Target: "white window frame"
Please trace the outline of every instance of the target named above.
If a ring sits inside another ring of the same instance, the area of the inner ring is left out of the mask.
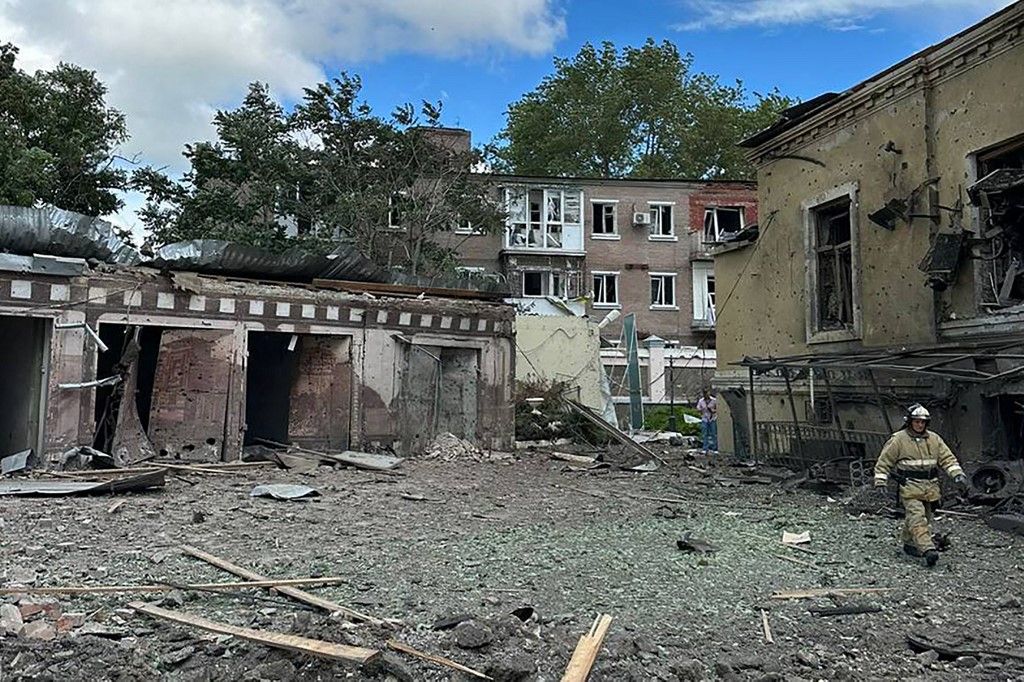
[[[620,297],[620,271],[591,271],[591,282],[593,286],[593,300],[592,307],[596,309],[616,309],[621,308]],[[597,296],[597,288],[594,284],[594,279],[598,277],[606,278],[613,277],[615,284],[615,301],[611,302],[607,301],[598,301]]]
[[[511,215],[507,216],[504,242],[504,248],[529,251],[566,251],[565,243],[566,225],[578,227],[582,232],[585,219],[583,212],[583,191],[554,187],[516,186],[503,188],[504,205],[509,213],[513,194],[524,194],[526,216],[526,244],[512,244],[513,226],[522,221],[514,221]],[[541,191],[542,199],[538,245],[529,245],[529,238],[531,227],[529,201],[530,191]],[[577,200],[578,222],[569,222],[565,221],[567,201],[571,196]],[[549,202],[556,197],[560,208],[557,220],[549,219]],[[560,243],[556,246],[551,246],[553,227],[559,227]]]
[[[675,232],[676,202],[672,201],[648,201],[648,211],[651,216],[651,223],[648,237],[649,241],[678,241],[678,237]],[[670,219],[669,232],[664,234],[661,230],[661,217],[663,213],[660,209],[664,207],[670,207]]]
[[[679,310],[677,294],[677,272],[649,272],[649,284],[653,285],[654,278],[663,279],[662,290],[664,294],[664,280],[668,279],[671,283],[671,287],[672,303],[657,303],[652,300],[650,306],[650,310]]]
[[[802,202],[801,207],[803,215],[805,246],[805,330],[807,343],[827,343],[860,339],[862,335],[862,319],[860,289],[860,269],[858,216],[859,212],[859,183],[851,182],[830,189]],[[817,235],[816,212],[825,205],[843,198],[848,198],[850,210],[851,290],[852,325],[849,329],[820,330],[817,270]]]
[[[721,243],[721,234],[718,223],[718,211],[723,210],[734,211],[738,211],[740,218],[740,231],[746,228],[745,215],[745,207],[741,206],[712,206],[710,205],[705,207],[704,231],[704,241],[707,243]],[[707,230],[709,213],[712,213],[712,233],[709,235]]]
[[[712,261],[697,260],[692,262],[692,287],[693,309],[692,319],[694,324],[714,327],[716,322],[716,298],[709,290],[708,281],[715,281],[714,265]]]
[[[593,198],[590,200],[591,208],[591,215],[593,215],[593,209],[594,205],[598,204],[612,207],[612,232],[596,232],[596,221],[591,227],[591,238],[597,240],[621,240],[621,236],[618,228],[618,208],[619,200],[615,199],[603,199]]]
[[[472,225],[472,221],[466,221],[465,227],[461,225],[461,221],[457,221],[453,229],[453,233],[459,235],[478,235],[483,233]]]
[[[393,223],[393,213],[396,209],[395,202],[395,196],[391,194],[388,198],[387,224],[386,229],[396,231],[404,231],[407,229],[402,225]],[[406,191],[402,190],[398,195],[404,195]]]

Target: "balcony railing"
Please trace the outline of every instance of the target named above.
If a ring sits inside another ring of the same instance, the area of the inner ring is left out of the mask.
[[[787,422],[758,422],[757,427],[757,454],[759,460],[769,464],[786,467],[798,471],[810,470],[815,476],[838,482],[858,485],[866,483],[875,460],[890,434],[876,432],[844,429],[840,431],[837,427]]]

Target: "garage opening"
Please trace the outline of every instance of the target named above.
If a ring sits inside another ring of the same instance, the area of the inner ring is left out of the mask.
[[[40,318],[4,316],[0,317],[0,345],[4,350],[0,357],[0,457],[31,449],[37,457],[40,437],[42,403],[45,383],[45,371],[49,354],[48,321]]]
[[[406,344],[406,364],[402,382],[402,434],[409,452],[422,452],[436,434],[447,432],[471,441],[477,440],[479,388],[479,350],[470,348],[448,347],[420,344]]]
[[[148,430],[157,360],[163,328],[159,327],[142,327],[104,323],[99,325],[98,334],[109,350],[97,355],[96,378],[101,379],[117,375],[122,376],[127,369],[122,362],[128,361],[124,354],[126,346],[131,339],[135,339],[139,345],[138,359],[135,368],[135,408],[143,430]],[[93,447],[105,452],[111,452],[117,422],[126,386],[121,383],[115,385],[98,386],[96,391],[94,420],[96,425]]]
[[[118,462],[125,464],[156,455],[192,461],[218,461],[222,459],[228,410],[228,395],[233,369],[233,349],[230,330],[193,329],[102,323],[97,331],[110,350],[98,354],[96,379],[120,376],[119,384],[97,387],[94,446],[113,455]],[[133,403],[124,402],[127,397],[135,398]]]
[[[348,449],[351,418],[352,371],[351,362],[351,338],[346,336],[299,334],[251,331],[248,340],[248,361],[246,373],[246,426],[244,442],[248,445],[266,442],[292,443],[308,448],[328,451]]]

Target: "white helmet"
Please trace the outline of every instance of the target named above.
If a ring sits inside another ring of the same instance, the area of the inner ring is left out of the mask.
[[[930,419],[930,413],[922,404],[914,404],[909,407],[907,412],[906,421],[908,422],[913,419],[922,419],[929,423]]]

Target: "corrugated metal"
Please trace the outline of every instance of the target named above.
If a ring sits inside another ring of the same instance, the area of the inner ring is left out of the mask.
[[[343,245],[327,256],[315,255],[296,249],[277,252],[221,240],[193,240],[166,245],[157,250],[150,264],[160,268],[232,275],[308,281],[316,278],[374,282],[388,281],[386,275],[374,264],[362,256],[351,246]]]
[[[59,256],[95,259],[109,263],[136,265],[142,261],[139,252],[118,236],[110,223],[101,219],[51,207],[36,208],[13,206],[0,206],[0,249],[6,252],[27,255],[42,253]]]

